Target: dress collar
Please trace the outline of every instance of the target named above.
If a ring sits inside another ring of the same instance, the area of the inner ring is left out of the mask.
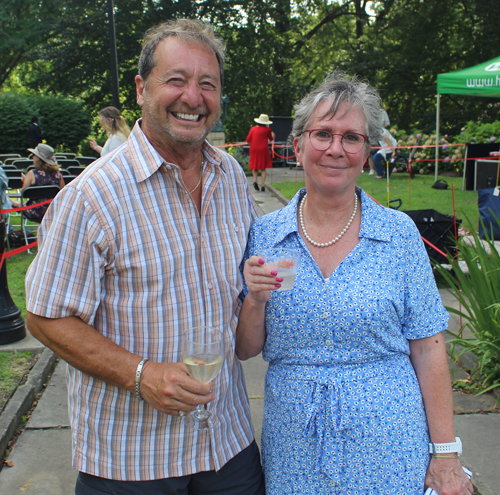
[[[356,192],[360,200],[361,206],[361,224],[359,237],[364,238],[387,242],[391,240],[392,236],[390,229],[388,210],[377,203],[360,188],[356,186]],[[296,232],[298,235],[297,209],[299,204],[306,192],[305,188],[299,190],[286,206],[279,211],[276,220],[275,240],[277,244],[290,235]]]

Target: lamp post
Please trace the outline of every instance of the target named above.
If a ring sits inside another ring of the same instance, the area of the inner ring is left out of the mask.
[[[117,53],[116,42],[116,36],[114,18],[114,9],[113,0],[108,0],[108,16],[109,34],[110,46],[111,68],[112,83],[113,101],[113,106],[120,110],[119,86],[118,73]]]
[[[0,272],[0,345],[16,342],[26,337],[26,332],[25,323],[21,315],[21,311],[14,303],[9,292],[7,278],[6,264],[4,259]],[[0,221],[0,259],[5,249],[5,239],[6,229],[5,222],[2,218]]]

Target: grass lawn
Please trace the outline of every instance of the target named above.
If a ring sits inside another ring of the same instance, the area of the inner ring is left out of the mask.
[[[0,410],[3,408],[12,391],[19,383],[25,372],[29,371],[40,354],[31,352],[0,352]],[[7,271],[7,279],[9,292],[16,306],[21,310],[23,319],[26,319],[25,290],[24,282],[26,272],[35,255],[25,252],[5,260]]]
[[[456,214],[458,218],[463,220],[462,225],[470,230],[466,218],[472,222],[472,228],[477,231],[479,222],[477,202],[477,191],[462,191],[462,177],[437,177],[448,182],[449,188],[445,190],[439,190],[431,188],[434,182],[434,175],[417,175],[411,182],[411,190],[408,173],[397,173],[390,176],[390,199],[402,199],[402,204],[399,209],[403,211],[411,210],[434,209],[441,213],[453,215],[452,183],[454,188]],[[366,172],[358,177],[357,183],[362,189],[382,204],[387,206],[387,183],[385,179],[376,179]],[[283,182],[271,184],[286,197],[291,199],[296,191],[295,182]],[[297,190],[304,186],[303,181],[297,181]],[[299,178],[303,173],[299,172]]]
[[[26,371],[30,369],[36,361],[38,354],[31,352],[24,352],[20,353],[16,352],[0,352],[0,410],[2,409],[10,395]]]

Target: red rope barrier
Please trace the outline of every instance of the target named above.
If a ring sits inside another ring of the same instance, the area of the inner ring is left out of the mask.
[[[276,156],[283,159],[290,159],[296,157],[296,155],[295,154],[291,156],[285,157],[278,154],[275,150],[275,146],[286,147],[283,145],[275,145],[273,141],[272,143],[272,151],[273,157]]]
[[[4,260],[11,257],[26,251],[38,245],[38,241],[35,241],[25,246],[22,246],[18,248],[8,251],[4,250],[1,256],[0,263],[0,269],[2,268]],[[0,215],[5,213],[9,213],[28,210],[47,204],[54,200],[50,199],[45,201],[31,205],[17,208],[8,209],[0,210]]]

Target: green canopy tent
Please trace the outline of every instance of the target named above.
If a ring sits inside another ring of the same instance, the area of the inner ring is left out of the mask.
[[[435,162],[435,180],[437,180],[438,173],[439,143],[440,98],[440,94],[455,94],[484,97],[500,97],[500,56],[488,61],[466,69],[437,75],[437,96],[436,119],[436,139]]]

